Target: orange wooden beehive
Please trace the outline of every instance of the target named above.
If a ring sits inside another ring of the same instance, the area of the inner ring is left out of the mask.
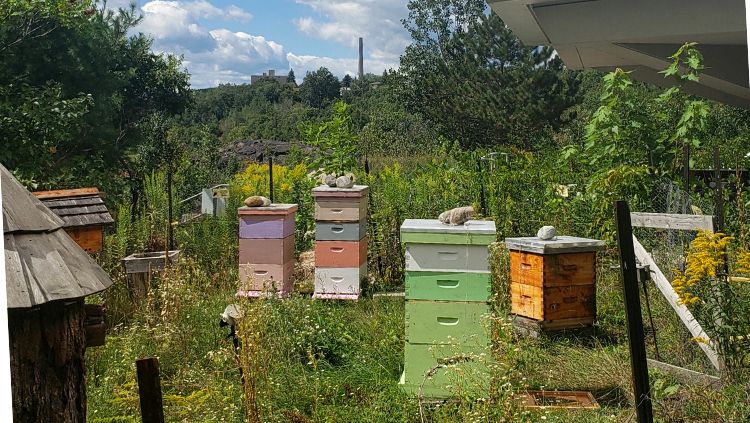
[[[511,285],[511,313],[522,318],[538,322],[541,329],[562,329],[592,325],[596,317],[596,251],[604,248],[603,241],[581,238],[560,236],[552,240],[541,240],[535,237],[523,238],[509,238],[505,240],[507,247],[510,251]]]
[[[64,223],[63,228],[66,232],[82,249],[91,254],[100,252],[103,247],[104,227],[114,222],[101,197],[103,194],[96,188],[80,188],[76,189],[45,191],[39,191],[33,193],[39,200],[62,219]]]

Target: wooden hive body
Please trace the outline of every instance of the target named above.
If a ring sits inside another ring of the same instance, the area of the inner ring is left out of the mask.
[[[256,297],[275,293],[279,296],[285,296],[293,291],[294,252],[295,248],[295,215],[298,208],[296,204],[273,204],[267,207],[242,207],[238,208],[239,224],[239,269],[240,283],[237,296]]]
[[[596,317],[596,251],[603,248],[604,244],[602,241],[570,237],[557,237],[556,241],[542,241],[535,238],[506,238],[506,246],[510,249],[511,303],[511,311],[515,316],[540,322],[540,328],[557,329],[574,328],[593,324]]]
[[[351,188],[333,188],[326,186],[320,186],[313,189],[312,194],[315,200],[315,209],[316,229],[314,298],[329,299],[342,299],[357,300],[360,294],[362,279],[367,278],[367,250],[368,246],[367,225],[368,186],[356,185]]]
[[[63,220],[63,230],[85,251],[91,254],[101,252],[104,245],[104,228],[114,222],[105,205],[102,196],[105,195],[96,188],[79,188],[75,189],[33,192],[33,194]]]
[[[447,398],[466,388],[485,396],[489,387],[488,367],[489,349],[488,323],[490,291],[490,275],[488,261],[488,245],[495,240],[495,222],[470,221],[463,225],[455,226],[445,225],[436,220],[407,219],[401,227],[401,239],[406,251],[405,284],[406,288],[405,323],[406,340],[404,372],[400,383],[409,392],[431,398]],[[460,387],[461,382],[471,386]]]

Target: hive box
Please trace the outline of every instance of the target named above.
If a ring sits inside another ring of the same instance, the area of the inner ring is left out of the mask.
[[[294,262],[292,261],[283,264],[242,264],[239,266],[240,286],[237,296],[255,297],[265,294],[271,294],[275,292],[281,297],[290,293],[293,289],[293,280]]]
[[[358,299],[360,294],[360,282],[367,274],[367,220],[368,186],[356,185],[351,188],[332,188],[324,185],[314,188],[312,192],[315,202],[316,235],[315,258],[316,265],[314,298],[345,299]]]
[[[366,218],[364,218],[358,222],[334,222],[320,221],[316,222],[315,237],[316,241],[359,241],[367,235],[367,222]]]
[[[565,329],[592,325],[596,317],[596,251],[604,249],[604,241],[574,237],[560,236],[553,240],[541,240],[535,237],[505,239],[506,246],[510,251],[511,281],[511,312],[527,325],[527,319],[538,322],[540,329]]]
[[[315,259],[316,267],[358,268],[367,261],[367,256],[368,238],[366,237],[358,241],[316,241],[315,250]]]
[[[295,242],[295,235],[294,234],[282,239],[270,238],[266,239],[262,238],[239,239],[239,264],[285,264],[294,260]]]
[[[458,395],[472,397],[486,397],[490,386],[490,370],[491,356],[486,345],[476,345],[412,344],[408,342],[405,346],[405,362],[400,384],[409,392],[429,398],[445,398]]]
[[[239,237],[245,239],[251,239],[255,238],[266,239],[283,239],[295,233],[295,225],[294,216],[298,208],[297,204],[274,204],[267,207],[241,207],[238,209],[239,221]]]
[[[490,221],[472,221],[456,226],[445,225],[436,220],[407,219],[401,227],[401,240],[405,245],[405,285],[406,289],[405,320],[405,363],[401,383],[407,391],[427,397],[444,398],[460,394],[485,397],[489,388],[488,364],[490,359],[488,328],[490,310],[487,304],[490,297],[490,277],[488,245],[495,241],[495,224]]]
[[[411,300],[425,300],[475,302],[487,301],[490,297],[491,282],[489,273],[447,272],[425,272],[405,271],[405,289],[406,297]]]
[[[293,280],[295,237],[295,214],[298,208],[296,204],[273,204],[266,207],[242,207],[238,208],[239,224],[239,264],[240,286],[237,295],[254,297],[275,292],[281,297],[293,291]]]
[[[489,341],[486,334],[485,325],[489,322],[488,317],[489,309],[485,303],[479,302],[444,302],[422,301],[407,301],[405,305],[405,324],[406,340],[411,344],[448,344],[455,343],[460,344],[487,345]]]
[[[316,221],[334,222],[358,222],[366,219],[369,187],[361,185],[356,185],[351,188],[333,188],[326,186],[320,186],[313,189],[312,194],[315,200],[315,217]]]
[[[365,261],[361,266],[357,267],[323,268],[318,266],[315,270],[315,290],[313,298],[328,299],[343,299],[358,300],[360,293],[361,279],[367,277],[367,262]]]

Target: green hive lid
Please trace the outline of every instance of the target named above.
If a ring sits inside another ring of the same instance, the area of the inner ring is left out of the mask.
[[[516,250],[540,254],[554,254],[595,251],[604,249],[605,245],[604,241],[599,240],[568,236],[558,236],[551,240],[545,240],[535,237],[506,238],[505,241],[506,248],[510,250]]]
[[[401,227],[401,233],[426,233],[449,234],[455,234],[460,235],[467,234],[490,235],[494,235],[496,230],[494,221],[487,221],[471,220],[462,225],[453,226],[444,224],[436,219],[406,219]]]

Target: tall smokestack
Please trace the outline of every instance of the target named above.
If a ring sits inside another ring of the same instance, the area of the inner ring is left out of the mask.
[[[364,74],[363,67],[363,38],[359,36],[359,46],[358,67],[358,78],[362,79]]]

